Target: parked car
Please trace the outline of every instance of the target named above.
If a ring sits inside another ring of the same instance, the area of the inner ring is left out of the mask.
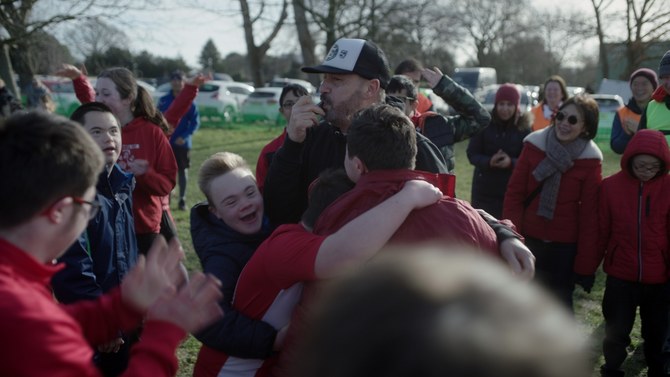
[[[239,116],[239,110],[243,101],[248,95],[254,91],[253,86],[242,83],[230,81],[211,80],[200,86],[198,94],[194,101],[199,111],[202,122],[229,122],[235,119]],[[171,90],[170,82],[161,85],[157,88],[153,98],[157,101]]]
[[[611,130],[615,114],[620,108],[624,106],[624,101],[619,95],[605,94],[592,94],[591,96],[595,99],[598,104],[599,110],[599,118],[598,129],[595,141],[605,145],[609,145]]]
[[[264,87],[262,88],[256,88],[256,90],[248,96],[241,106],[241,115],[243,120],[247,122],[262,121],[270,121],[279,125],[285,123],[285,121],[279,110],[279,98],[282,91],[282,87]]]
[[[274,78],[266,84],[266,87],[277,87],[282,88],[289,84],[299,84],[307,89],[308,93],[312,94],[316,93],[317,89],[309,82],[305,80],[289,78]]]
[[[454,72],[451,76],[454,81],[467,89],[473,94],[480,89],[497,83],[497,73],[495,68],[487,67],[472,67],[468,68],[456,68]]]
[[[493,110],[495,103],[495,96],[500,86],[499,84],[485,86],[475,94],[475,98],[490,112]],[[532,91],[528,88],[517,84],[516,86],[520,93],[520,102],[521,110],[524,112],[530,111],[532,107],[537,104],[537,100]]]

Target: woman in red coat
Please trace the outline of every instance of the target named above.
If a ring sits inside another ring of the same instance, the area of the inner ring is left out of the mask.
[[[575,96],[564,102],[549,127],[532,133],[525,139],[523,149],[509,183],[503,205],[503,217],[511,220],[526,239],[527,245],[536,256],[536,277],[552,292],[571,309],[574,286],[573,264],[577,254],[596,247],[598,226],[597,221],[597,199],[599,185],[601,181],[602,153],[592,140],[596,136],[599,113],[597,103],[590,96]]]

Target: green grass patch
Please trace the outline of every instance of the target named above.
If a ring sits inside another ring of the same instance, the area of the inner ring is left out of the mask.
[[[198,169],[204,160],[214,153],[224,151],[236,153],[244,157],[254,171],[260,149],[268,142],[281,133],[282,127],[267,122],[251,124],[234,123],[214,128],[202,128],[194,136],[187,194],[187,204],[188,208],[204,199],[197,186]],[[578,288],[575,294],[576,316],[587,333],[593,336],[594,377],[598,375],[597,370],[602,363],[601,346],[604,326],[601,311],[601,304],[604,285],[604,274],[599,270],[596,282],[591,294],[586,294]],[[466,157],[467,141],[456,144],[456,173],[457,177],[456,192],[459,198],[469,200],[473,169]],[[200,264],[193,250],[189,229],[189,211],[181,211],[177,209],[177,201],[173,200],[171,205],[182,244],[187,256],[187,268],[192,271],[200,270]],[[642,352],[642,342],[640,336],[639,323],[637,323],[631,335],[632,341],[629,354],[631,355],[624,364],[626,376],[635,377],[646,376],[646,369]],[[201,344],[194,337],[189,337],[178,350],[180,365],[178,376],[190,376]],[[608,176],[619,170],[619,156],[615,154],[605,145],[600,145],[604,155],[603,176]]]

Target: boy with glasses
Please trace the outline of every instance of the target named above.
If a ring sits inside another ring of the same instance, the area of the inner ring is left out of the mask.
[[[65,268],[54,275],[52,285],[56,298],[61,302],[67,304],[81,300],[88,300],[96,298],[120,284],[122,279],[136,263],[138,256],[132,209],[132,193],[135,186],[135,179],[131,173],[125,173],[116,163],[121,152],[122,141],[120,125],[108,106],[98,102],[91,102],[78,107],[71,116],[72,120],[82,125],[104,154],[105,164],[103,171],[99,174],[96,186],[95,205],[91,209],[88,226],[78,239],[58,261],[65,264]],[[136,336],[119,332],[118,337],[107,344],[98,346],[94,361],[105,376],[116,376],[125,370],[128,361],[130,345],[136,341]]]
[[[105,165],[103,154],[88,134],[73,122],[58,116],[34,112],[12,116],[0,125],[0,176],[11,184],[0,185],[0,197],[11,199],[0,201],[0,332],[7,343],[0,355],[0,376],[34,376],[46,374],[56,376],[94,376],[100,374],[93,363],[93,347],[107,343],[117,337],[119,329],[131,330],[143,322],[143,338],[134,347],[128,375],[175,376],[178,366],[174,351],[187,332],[195,332],[222,316],[218,303],[221,298],[218,280],[196,273],[189,282],[183,282],[178,263],[185,256],[176,238],[169,246],[160,237],[152,246],[146,259],[142,257],[118,287],[94,300],[88,300],[66,305],[55,302],[49,286],[50,279],[62,266],[53,263],[77,238],[86,227],[94,207],[96,177]]]
[[[622,365],[627,356],[627,347],[630,343],[630,333],[635,321],[637,308],[640,308],[645,357],[648,367],[648,376],[662,376],[663,361],[661,353],[667,321],[664,287],[668,279],[670,254],[669,245],[670,217],[670,198],[667,194],[670,184],[668,169],[670,165],[670,152],[664,136],[661,132],[653,130],[640,130],[632,138],[621,159],[621,171],[603,180],[600,191],[598,248],[577,254],[575,266],[578,282],[589,292],[593,284],[595,272],[602,260],[607,279],[602,307],[605,323],[605,337],[603,341],[604,364],[601,368],[601,376],[623,376]]]

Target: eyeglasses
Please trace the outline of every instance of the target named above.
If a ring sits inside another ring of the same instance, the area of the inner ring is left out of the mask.
[[[649,165],[642,163],[633,163],[633,169],[640,172],[656,173],[660,170],[661,166],[657,164],[653,164]]]
[[[93,219],[97,214],[101,208],[101,204],[99,202],[95,201],[89,201],[82,199],[84,198],[76,197],[72,197],[74,203],[81,205],[88,204],[90,207],[89,215],[89,219]]]
[[[295,102],[289,101],[287,101],[281,105],[282,108],[286,110],[292,109],[292,108],[295,104]]]
[[[576,115],[569,115],[571,116],[567,116],[567,121],[570,125],[576,125],[579,121],[579,120]],[[560,122],[564,120],[566,116],[563,112],[558,112],[555,117],[556,120]]]

